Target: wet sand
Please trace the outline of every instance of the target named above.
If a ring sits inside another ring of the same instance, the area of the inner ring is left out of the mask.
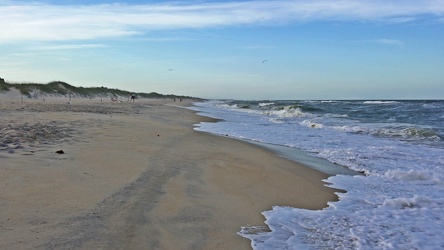
[[[263,225],[264,218],[261,213],[275,205],[288,206],[311,209],[320,209],[326,206],[327,202],[336,199],[332,189],[326,188],[322,181],[327,175],[280,157],[261,147],[237,140],[194,131],[193,124],[211,119],[195,115],[193,111],[173,106],[179,104],[170,100],[138,100],[134,103],[123,102],[119,103],[103,102],[99,100],[75,99],[69,104],[64,100],[24,101],[2,98],[0,102],[0,217],[0,249],[251,249],[250,241],[236,234],[242,226]],[[56,154],[57,150],[63,150],[64,154]]]

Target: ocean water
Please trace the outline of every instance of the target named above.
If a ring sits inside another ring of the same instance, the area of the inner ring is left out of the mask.
[[[211,123],[205,122],[196,125],[195,130],[208,132],[261,143],[287,149],[287,157],[298,150],[321,161],[320,165],[333,168],[328,173],[335,174],[327,179],[326,185],[348,191],[344,193],[338,193],[339,201],[329,203],[326,209],[315,211],[289,207],[275,206],[269,211],[264,211],[265,222],[269,229],[251,226],[242,227],[238,234],[251,240],[252,249],[444,249],[444,101],[301,101],[250,101],[213,100],[205,102],[195,103],[193,109],[201,115],[221,119],[221,122]],[[333,166],[341,165],[364,174],[354,175],[335,170]],[[321,163],[328,161],[330,165]]]

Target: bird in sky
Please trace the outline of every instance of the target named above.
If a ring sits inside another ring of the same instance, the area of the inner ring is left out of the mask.
[[[168,71],[172,71],[174,70],[170,68],[169,70],[168,68]]]
[[[268,62],[267,61],[267,60],[263,60],[262,63]]]

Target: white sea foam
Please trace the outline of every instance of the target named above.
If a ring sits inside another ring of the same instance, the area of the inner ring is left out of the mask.
[[[341,126],[333,126],[332,128],[337,130],[341,130],[346,132],[361,133],[368,133],[369,131],[369,130],[361,126],[353,126],[347,125],[343,125]]]
[[[314,122],[309,120],[305,120],[300,123],[300,124],[307,127],[312,128],[319,128],[317,129],[323,128],[323,125],[319,123]]]
[[[362,103],[367,104],[393,104],[398,102],[395,101],[365,101]]]
[[[277,110],[268,110],[263,112],[263,114],[268,115],[273,115],[281,118],[298,117],[302,116],[306,116],[307,114],[303,112],[302,111],[300,108],[286,107],[282,107],[281,109]]]
[[[386,178],[402,181],[409,182],[413,182],[417,184],[423,184],[427,185],[438,184],[442,184],[442,182],[436,174],[432,172],[424,170],[413,170],[403,171],[399,169],[394,169],[396,170],[390,170],[388,171],[384,174]]]
[[[270,102],[268,103],[259,103],[259,106],[262,107],[269,106],[274,104],[276,103]]]

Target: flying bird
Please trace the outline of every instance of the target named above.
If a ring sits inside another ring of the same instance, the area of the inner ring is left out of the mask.
[[[173,71],[175,69],[168,69],[168,71]]]
[[[263,60],[262,63],[268,62],[267,61],[267,60]]]

